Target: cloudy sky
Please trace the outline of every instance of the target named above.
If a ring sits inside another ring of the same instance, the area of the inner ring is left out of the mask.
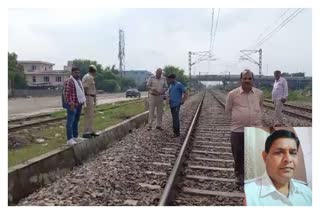
[[[79,58],[95,60],[104,66],[119,65],[118,54],[118,32],[121,27],[125,32],[125,60],[126,70],[137,69],[145,69],[153,71],[158,67],[171,64],[183,68],[188,73],[188,51],[196,52],[209,50],[212,13],[212,9],[109,9],[9,9],[8,24],[8,46],[9,52],[16,52],[21,60],[40,60],[55,63],[55,69],[62,69],[68,60]],[[227,9],[221,8],[213,48],[213,52],[217,60],[210,63],[206,61],[196,64],[193,68],[193,74],[203,73],[222,74],[229,72],[233,74],[238,74],[242,68],[249,68],[258,74],[258,66],[248,61],[239,61],[240,49],[263,49],[263,74],[270,75],[276,68],[288,73],[305,72],[308,76],[312,74],[312,9],[305,9],[277,32],[272,33],[270,38],[260,46],[254,46],[258,41],[266,36],[297,10],[295,9]],[[214,32],[219,9],[215,7]],[[251,56],[258,61],[258,53]],[[197,59],[194,55],[193,61]]]

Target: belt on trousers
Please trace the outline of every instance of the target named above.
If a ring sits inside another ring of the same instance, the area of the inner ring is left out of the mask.
[[[96,95],[89,94],[85,94],[85,96],[97,97],[96,96]]]
[[[151,95],[156,96],[161,96],[158,94],[150,93]]]

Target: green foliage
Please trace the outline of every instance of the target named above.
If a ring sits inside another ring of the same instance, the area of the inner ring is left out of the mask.
[[[305,74],[302,72],[292,73],[288,73],[284,72],[283,74],[282,72],[282,76],[287,77],[305,77]]]
[[[88,71],[90,65],[95,65],[97,69],[97,74],[102,72],[103,70],[102,65],[97,63],[97,61],[94,61],[86,59],[77,59],[73,60],[73,65],[74,67],[78,67],[80,70],[80,74],[82,78]]]
[[[136,84],[134,80],[130,78],[121,77],[120,76],[118,80],[120,85],[121,91],[124,91],[130,88],[136,87]]]
[[[104,79],[102,82],[102,87],[101,89],[107,92],[116,92],[120,90],[120,88],[117,82],[116,81],[116,80],[111,79],[107,80],[109,79]]]
[[[273,98],[272,97],[272,89],[266,87],[262,87],[260,88],[263,92],[264,98],[269,99]]]
[[[11,87],[15,89],[22,89],[27,87],[27,86],[24,73],[23,70],[23,66],[19,64],[17,60],[18,56],[14,52],[12,53],[8,53],[8,78],[11,84]]]
[[[185,86],[189,85],[188,84],[188,80],[189,81],[187,76],[185,75],[184,74],[184,70],[179,68],[180,67],[176,67],[171,65],[166,65],[168,66],[165,66],[163,70],[166,77],[171,74],[175,74],[176,76],[176,80],[180,82]]]
[[[108,66],[104,69],[101,64],[98,64],[97,61],[94,61],[86,59],[76,59],[74,60],[73,61],[73,66],[78,67],[80,70],[81,77],[83,77],[88,71],[89,66],[94,64],[97,68],[97,72],[95,80],[97,90],[103,90],[107,92],[113,92],[124,91],[129,88],[131,87],[135,87],[136,85],[133,79],[126,78],[119,76],[119,71],[115,68],[115,64],[110,67]]]

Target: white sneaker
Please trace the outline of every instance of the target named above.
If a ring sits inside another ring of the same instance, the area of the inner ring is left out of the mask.
[[[79,137],[75,138],[72,138],[77,142],[81,142],[87,139],[77,136]]]
[[[67,145],[71,146],[78,143],[73,139],[71,139],[67,141]]]

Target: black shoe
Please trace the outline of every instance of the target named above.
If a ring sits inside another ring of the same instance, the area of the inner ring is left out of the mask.
[[[157,126],[156,129],[161,130],[161,131],[165,129],[161,128],[163,127]]]
[[[92,135],[90,136],[94,137],[98,137],[100,135],[98,134],[97,134],[94,132],[90,134]]]
[[[153,127],[149,126],[147,128],[148,131],[152,130],[152,128]]]
[[[172,137],[173,139],[178,138],[181,136],[179,135],[174,134],[173,136],[172,134]]]
[[[93,138],[94,137],[90,134],[83,134],[83,136],[81,137],[89,139]]]

